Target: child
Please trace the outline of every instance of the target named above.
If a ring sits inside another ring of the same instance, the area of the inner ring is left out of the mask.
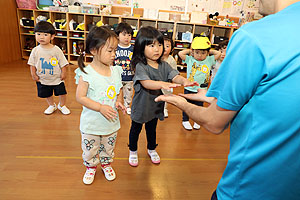
[[[28,65],[30,65],[30,69],[32,78],[37,84],[38,97],[45,98],[49,106],[43,113],[48,115],[51,114],[58,108],[62,113],[66,115],[70,114],[70,110],[65,106],[66,100],[66,94],[67,94],[64,82],[64,80],[66,77],[66,67],[68,64],[68,62],[60,48],[50,43],[54,39],[55,35],[55,29],[51,23],[44,21],[40,21],[42,22],[37,23],[34,29],[36,39],[39,44],[37,47],[33,48],[28,61]],[[58,106],[54,103],[53,96],[53,90],[55,95],[55,96],[59,96],[59,102]]]
[[[172,38],[168,37],[169,36],[164,36],[164,52],[162,58],[162,60],[168,63],[173,69],[177,70],[177,63],[173,57],[173,56],[169,54],[173,51],[174,45]],[[167,104],[165,101],[164,112],[164,117],[167,118],[168,116]],[[164,89],[162,90],[163,94],[171,94],[172,92],[172,90],[164,90]]]
[[[133,90],[133,83],[132,78],[133,80],[134,72],[130,64],[132,56],[133,50],[133,46],[130,44],[132,35],[133,35],[133,30],[129,24],[122,22],[117,26],[115,31],[118,37],[119,41],[118,47],[116,52],[115,65],[117,65],[121,66],[123,70],[122,77],[123,92],[124,104],[129,115],[131,114],[131,111],[130,104],[132,100]]]
[[[120,128],[120,124],[117,109],[121,109],[125,113],[125,108],[122,104],[121,90],[122,86],[121,77],[122,69],[118,66],[112,66],[115,57],[115,53],[118,44],[117,35],[106,27],[93,27],[88,34],[86,41],[86,47],[84,53],[80,55],[78,62],[79,68],[75,70],[76,75],[75,77],[77,85],[76,99],[83,107],[80,120],[81,142],[83,152],[82,156],[86,170],[83,179],[84,184],[92,184],[96,171],[96,166],[100,163],[106,179],[110,181],[115,179],[116,175],[110,164],[113,160],[115,143],[116,143],[117,132]],[[93,61],[87,66],[84,65],[84,56],[85,52],[88,53],[93,55]]]
[[[212,73],[211,78],[211,82],[212,82],[220,66],[226,55],[226,51],[228,43],[228,40],[223,40],[225,41],[220,42],[218,48],[218,49],[221,53],[221,54],[220,58],[216,61],[216,64],[212,66],[212,70],[211,71]]]
[[[207,88],[207,81],[209,77],[211,66],[215,64],[217,59],[221,56],[220,52],[215,50],[211,50],[211,43],[207,37],[195,37],[191,45],[191,49],[187,49],[183,50],[178,53],[179,57],[187,64],[187,74],[188,80],[193,81],[197,81],[201,88]],[[193,128],[190,123],[188,115],[183,111],[183,116],[182,123],[183,127],[187,130],[200,129],[200,125],[194,122]],[[184,89],[184,94],[190,94],[197,93],[198,86],[194,86],[192,87],[188,87]],[[199,106],[203,106],[203,102],[199,102],[190,100],[188,100],[189,102]],[[210,53],[213,56],[209,56]]]
[[[153,27],[147,26],[140,29],[137,35],[133,53],[132,66],[135,71],[135,75],[133,79],[135,92],[132,103],[132,111],[131,116],[132,122],[129,137],[129,150],[130,148],[129,163],[132,166],[138,166],[137,143],[144,122],[146,131],[148,155],[151,157],[151,161],[156,164],[160,162],[160,158],[155,149],[157,145],[156,142],[156,128],[158,119],[163,120],[165,115],[163,113],[164,105],[163,101],[158,103],[153,100],[158,96],[163,94],[162,93],[161,89],[165,89],[170,90],[170,89],[181,85],[186,86],[192,86],[198,83],[188,81],[185,77],[179,76],[179,72],[171,68],[169,64],[161,60],[164,49],[163,42],[163,34]],[[178,84],[168,82],[169,80]]]

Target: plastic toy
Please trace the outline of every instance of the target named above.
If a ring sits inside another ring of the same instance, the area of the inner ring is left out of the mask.
[[[219,20],[218,20],[217,16],[219,16],[219,13],[217,12],[214,13],[216,14],[211,14],[209,15],[210,23],[210,24],[214,25],[218,25],[219,24]]]
[[[54,6],[58,6],[56,7],[61,6],[68,6],[69,4],[68,0],[53,0],[53,2]]]
[[[231,27],[233,26],[234,21],[230,21],[228,18],[226,26]]]

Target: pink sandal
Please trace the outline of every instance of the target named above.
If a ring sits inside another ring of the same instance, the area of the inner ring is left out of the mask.
[[[148,148],[148,155],[150,156],[152,163],[157,164],[161,163],[160,162],[160,158],[157,152],[155,151],[157,150],[149,150]]]
[[[138,158],[137,151],[130,151],[129,160],[129,164],[134,167],[138,166]]]

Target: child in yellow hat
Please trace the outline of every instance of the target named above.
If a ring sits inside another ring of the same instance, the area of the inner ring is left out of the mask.
[[[188,80],[193,81],[197,81],[199,84],[199,86],[185,87],[184,94],[197,93],[198,88],[207,89],[207,80],[208,80],[211,68],[216,62],[220,57],[222,53],[216,50],[211,50],[211,44],[210,40],[206,37],[195,37],[191,45],[191,49],[187,49],[183,50],[178,53],[179,57],[183,60],[183,62],[187,64],[187,76]],[[190,123],[188,115],[183,111],[183,116],[182,123],[183,127],[187,130],[200,129],[200,125],[194,122],[193,128]],[[188,102],[192,103],[199,106],[203,106],[203,102],[188,100]]]

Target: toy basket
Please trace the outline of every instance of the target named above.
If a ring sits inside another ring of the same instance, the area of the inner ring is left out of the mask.
[[[16,0],[16,1],[18,8],[32,9],[36,9],[36,0]]]
[[[54,6],[53,5],[53,1],[51,0],[36,0],[36,7],[41,10],[42,10],[46,7]]]

